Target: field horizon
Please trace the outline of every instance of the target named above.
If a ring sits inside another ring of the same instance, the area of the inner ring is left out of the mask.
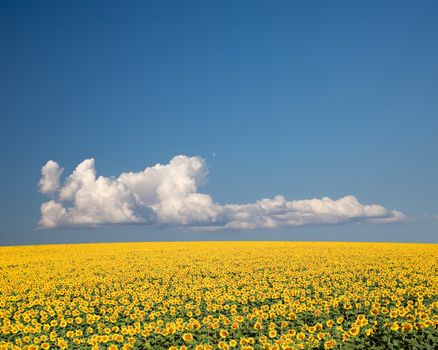
[[[162,241],[146,241],[89,241],[79,242],[45,243],[13,244],[0,244],[0,248],[5,247],[26,247],[49,246],[72,245],[86,245],[109,244],[138,244],[147,243],[154,244],[177,243],[316,243],[335,243],[380,244],[396,244],[419,245],[437,245],[438,242],[429,242],[407,241],[366,241],[324,240],[184,240]]]

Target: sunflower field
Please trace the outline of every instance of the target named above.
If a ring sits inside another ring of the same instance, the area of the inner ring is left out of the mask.
[[[181,243],[134,243],[88,244],[0,247],[0,349],[198,349],[438,349],[438,244],[291,242],[185,242]]]

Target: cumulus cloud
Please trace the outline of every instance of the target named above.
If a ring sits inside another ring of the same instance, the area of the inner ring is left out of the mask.
[[[41,172],[42,176],[39,183],[39,188],[41,193],[49,195],[55,193],[59,189],[60,185],[60,177],[64,169],[59,166],[55,161],[49,160],[42,168]]]
[[[379,204],[363,205],[353,196],[349,195],[335,200],[325,197],[320,199],[288,200],[281,195],[247,204],[228,204],[222,205],[214,202],[211,196],[197,191],[207,180],[208,170],[202,157],[175,156],[167,165],[157,164],[138,172],[125,172],[116,178],[112,177],[97,176],[94,159],[87,159],[81,162],[72,173],[64,181],[62,185],[60,179],[63,169],[55,162],[50,159],[42,168],[42,177],[39,183],[40,192],[53,198],[41,205],[40,227],[45,228],[93,226],[115,224],[169,225],[209,230],[270,228],[322,224],[339,224],[352,222],[363,223],[388,223],[406,221],[406,216],[397,211],[389,211]]]

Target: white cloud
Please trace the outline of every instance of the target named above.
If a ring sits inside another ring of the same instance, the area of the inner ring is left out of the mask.
[[[270,199],[263,199],[247,204],[231,204],[221,205],[214,202],[211,196],[198,192],[199,187],[206,183],[208,172],[205,162],[199,157],[189,157],[180,155],[175,157],[166,165],[157,164],[140,172],[124,172],[118,178],[97,176],[93,159],[87,159],[81,162],[61,186],[60,179],[63,170],[55,161],[49,161],[42,167],[42,177],[39,184],[40,192],[47,195],[56,195],[56,198],[42,204],[40,224],[42,228],[93,226],[108,224],[174,225],[198,229],[218,230],[223,229],[251,229],[326,224],[337,224],[353,222],[364,223],[386,223],[406,221],[406,216],[396,211],[389,211],[379,204],[363,205],[352,195],[335,200],[329,198],[297,200],[288,201],[280,195]]]
[[[49,160],[42,168],[41,172],[42,176],[39,183],[39,188],[41,193],[49,195],[55,193],[59,189],[60,185],[60,177],[64,169],[59,166],[56,162]]]

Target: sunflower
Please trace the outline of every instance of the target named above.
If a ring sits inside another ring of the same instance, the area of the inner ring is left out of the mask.
[[[411,323],[406,322],[402,324],[402,332],[409,332],[413,330],[413,327]]]
[[[273,338],[277,336],[277,332],[274,330],[270,330],[268,335],[269,335],[270,338]]]
[[[336,341],[333,339],[329,340],[324,343],[324,349],[331,349],[335,347],[336,345]]]
[[[355,326],[354,326],[350,328],[349,333],[350,335],[354,337],[358,335],[360,331],[360,328]]]
[[[330,319],[326,321],[326,326],[330,328],[334,326],[334,324],[335,324],[333,320]]]
[[[305,339],[306,336],[305,333],[301,332],[297,334],[296,337],[298,340],[301,340]]]
[[[222,329],[219,334],[221,338],[225,339],[228,335],[230,333],[226,331],[227,330]]]
[[[187,342],[189,342],[193,341],[193,335],[190,333],[184,333],[182,337],[183,340]]]

